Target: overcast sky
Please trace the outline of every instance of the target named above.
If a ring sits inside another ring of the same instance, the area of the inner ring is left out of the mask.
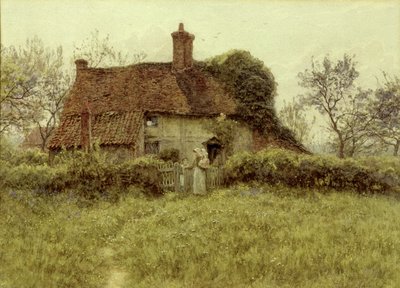
[[[400,1],[227,1],[157,1],[99,0],[93,1],[63,0],[1,0],[1,42],[5,45],[22,45],[26,38],[37,35],[49,46],[62,45],[67,58],[71,56],[74,43],[78,44],[97,28],[104,37],[108,34],[118,50],[135,52],[144,51],[148,54],[147,61],[172,61],[172,43],[170,33],[178,29],[178,22],[183,22],[187,31],[195,34],[194,49],[194,59],[201,60],[219,54],[231,49],[245,49],[264,62],[272,71],[278,83],[278,109],[282,104],[284,99],[291,99],[299,94],[297,74],[310,66],[310,60],[312,56],[320,59],[328,54],[336,59],[346,53],[356,56],[360,73],[359,85],[372,88],[376,86],[376,76],[381,76],[381,71],[400,75]]]

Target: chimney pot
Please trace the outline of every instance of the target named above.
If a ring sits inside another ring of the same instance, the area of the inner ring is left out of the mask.
[[[84,69],[88,67],[88,62],[86,60],[82,59],[78,59],[75,61],[76,67],[77,70]]]

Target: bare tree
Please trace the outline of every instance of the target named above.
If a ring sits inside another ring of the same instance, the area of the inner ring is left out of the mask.
[[[147,56],[144,52],[134,53],[136,54],[124,53],[118,51],[112,46],[109,35],[102,38],[98,30],[94,30],[79,46],[75,45],[73,56],[73,61],[80,58],[87,60],[90,67],[103,67],[118,66],[130,64],[134,64],[142,62]]]
[[[65,70],[63,60],[61,46],[53,53],[51,53],[47,59],[47,70],[42,75],[42,80],[38,83],[39,87],[39,91],[33,98],[34,104],[38,113],[35,114],[32,120],[39,131],[41,139],[41,148],[44,152],[49,139],[59,122],[59,117],[71,83],[71,77]]]
[[[370,130],[372,136],[378,139],[382,143],[387,146],[393,146],[393,155],[398,157],[400,146],[400,79],[397,77],[390,78],[386,73],[383,73],[385,82],[384,81],[383,87],[379,88],[375,91],[375,97],[370,106],[371,107],[370,112],[373,117],[373,124]]]
[[[311,127],[316,121],[315,116],[310,122],[307,120],[302,107],[299,103],[292,99],[292,101],[285,103],[283,108],[279,112],[279,117],[284,125],[290,129],[295,135],[296,139],[300,142],[304,144],[310,141],[310,135]]]
[[[334,141],[338,157],[352,156],[362,148],[368,141],[368,128],[372,121],[366,109],[367,100],[371,92],[355,88],[355,81],[359,75],[354,58],[344,54],[343,58],[334,63],[326,56],[321,64],[313,60],[312,61],[310,70],[307,69],[298,75],[300,79],[300,85],[308,89],[309,93],[302,97],[302,103],[316,108],[322,115],[326,115],[328,119],[328,130],[334,137]]]

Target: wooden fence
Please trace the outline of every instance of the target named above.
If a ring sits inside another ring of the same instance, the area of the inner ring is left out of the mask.
[[[160,180],[163,189],[172,191],[181,192],[191,192],[193,185],[193,168],[186,168],[182,167],[179,163],[168,163],[159,165],[158,168],[162,176]],[[222,185],[223,185],[223,169],[220,167],[211,167],[206,170],[206,184],[207,190],[213,189]]]

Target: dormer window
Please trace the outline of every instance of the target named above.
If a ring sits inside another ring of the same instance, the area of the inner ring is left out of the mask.
[[[148,116],[146,119],[146,126],[149,127],[156,127],[158,124],[158,117],[156,116]]]

